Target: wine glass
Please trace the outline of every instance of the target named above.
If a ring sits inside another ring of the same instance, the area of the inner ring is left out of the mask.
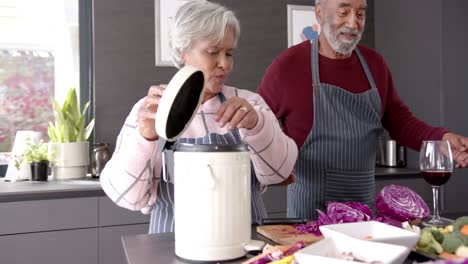
[[[431,219],[422,223],[425,226],[445,226],[451,224],[451,220],[445,218],[441,218],[439,214],[439,188],[448,181],[453,170],[453,163],[452,154],[449,142],[445,140],[439,140],[437,141],[423,141],[420,152],[420,168],[421,174],[428,183],[432,185],[433,199],[433,215]]]

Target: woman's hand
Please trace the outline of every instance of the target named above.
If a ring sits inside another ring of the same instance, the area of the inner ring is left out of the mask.
[[[144,99],[138,110],[137,118],[138,120],[138,126],[139,132],[142,136],[148,140],[153,141],[158,139],[159,137],[157,134],[155,127],[155,119],[157,110],[162,96],[167,85],[160,85],[158,86],[151,86],[148,91],[148,95]]]
[[[227,123],[227,129],[231,130],[235,128],[243,128],[250,129],[254,128],[258,121],[258,117],[257,113],[250,103],[246,100],[237,96],[233,96],[223,103],[217,111],[215,120],[220,123],[220,127],[224,127]]]

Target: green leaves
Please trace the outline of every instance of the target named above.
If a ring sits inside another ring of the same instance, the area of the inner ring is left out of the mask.
[[[90,102],[88,101],[85,105],[81,113],[77,98],[76,90],[75,88],[71,88],[61,108],[58,103],[53,97],[52,100],[53,108],[55,119],[55,125],[49,122],[48,134],[52,142],[82,142],[88,139],[94,127],[94,119],[91,120],[89,124],[85,127],[86,113],[89,107]]]
[[[48,145],[41,140],[38,144],[27,143],[25,151],[20,155],[14,157],[15,161],[15,167],[20,170],[20,166],[23,162],[26,163],[31,163],[44,161],[48,161]]]

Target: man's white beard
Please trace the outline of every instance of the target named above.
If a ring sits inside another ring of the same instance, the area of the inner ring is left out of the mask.
[[[338,53],[345,55],[350,55],[355,48],[357,44],[358,44],[362,37],[362,33],[357,29],[351,29],[344,26],[340,28],[336,29],[336,31],[332,31],[330,24],[326,20],[322,29],[325,36],[333,50]],[[340,40],[338,37],[340,33],[344,33],[355,34],[357,37],[353,40]]]

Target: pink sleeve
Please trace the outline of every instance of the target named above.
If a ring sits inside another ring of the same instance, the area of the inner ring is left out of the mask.
[[[157,141],[148,141],[140,135],[137,126],[137,111],[141,102],[140,100],[133,108],[121,130],[116,142],[116,147],[112,157],[108,162],[101,174],[100,179],[101,185],[105,193],[117,204],[122,207],[132,210],[140,210],[144,213],[149,213],[156,200],[157,192],[157,187],[159,182],[161,167],[161,155],[157,150]]]
[[[279,183],[287,179],[293,170],[298,154],[298,148],[294,141],[283,132],[275,116],[263,99],[257,94],[241,90],[245,93],[248,92],[247,99],[253,106],[257,113],[259,118],[256,126],[250,130],[244,129],[239,130],[242,138],[248,145],[251,153],[251,157],[258,180],[263,184],[267,185],[272,184]]]

